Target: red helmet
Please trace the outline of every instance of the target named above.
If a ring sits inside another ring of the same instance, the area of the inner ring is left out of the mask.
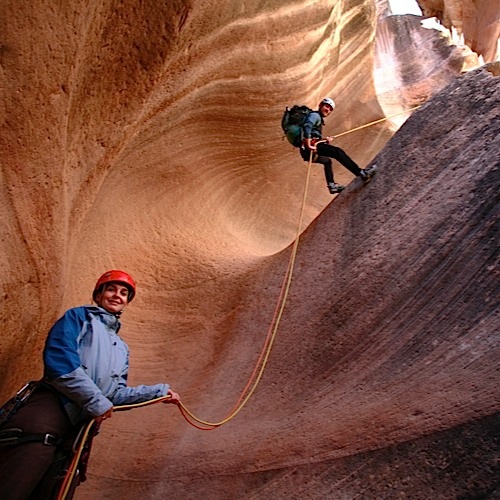
[[[96,297],[99,292],[104,284],[112,282],[117,282],[127,287],[129,291],[128,301],[130,302],[134,298],[136,291],[136,285],[133,279],[130,275],[123,271],[119,270],[110,270],[103,274],[98,280],[95,286],[92,296],[94,301],[96,300]]]

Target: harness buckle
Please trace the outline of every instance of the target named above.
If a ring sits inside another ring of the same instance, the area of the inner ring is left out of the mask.
[[[58,441],[57,437],[51,434],[47,433],[43,436],[43,444],[47,446],[56,446]]]
[[[8,429],[0,431],[0,445],[16,445],[26,443],[31,443],[36,442],[41,443],[46,446],[57,446],[60,442],[58,437],[50,433],[40,434],[25,433],[22,429],[16,428]]]

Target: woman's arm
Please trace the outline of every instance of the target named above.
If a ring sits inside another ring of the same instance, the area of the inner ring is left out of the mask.
[[[44,375],[46,382],[85,410],[89,414],[96,417],[102,415],[112,408],[113,403],[103,395],[101,391],[83,369],[78,351],[78,339],[87,322],[86,311],[84,307],[78,307],[67,311],[54,325],[50,331],[44,348]]]

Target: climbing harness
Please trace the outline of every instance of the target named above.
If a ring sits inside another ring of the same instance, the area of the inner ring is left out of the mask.
[[[22,429],[16,428],[10,428],[0,431],[0,445],[16,445],[28,443],[38,442],[48,446],[54,446],[58,445],[60,441],[58,437],[50,433],[40,434],[25,433]]]
[[[4,426],[17,411],[21,406],[29,397],[33,392],[40,382],[36,381],[31,381],[26,384],[10,399],[0,408],[0,429]]]

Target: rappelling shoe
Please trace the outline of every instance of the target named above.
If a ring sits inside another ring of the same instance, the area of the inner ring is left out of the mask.
[[[344,188],[345,190],[345,186],[340,185],[333,182],[331,182],[327,184],[330,194],[335,194],[340,193]]]
[[[360,176],[365,184],[367,184],[376,173],[377,169],[377,165],[373,164],[365,169],[361,169],[359,176]]]

